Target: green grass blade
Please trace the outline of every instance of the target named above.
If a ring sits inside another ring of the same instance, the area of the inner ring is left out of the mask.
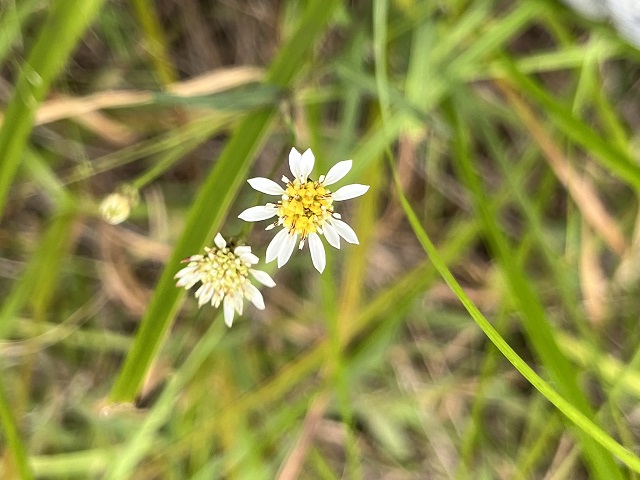
[[[153,444],[157,430],[164,425],[172,413],[176,403],[181,398],[180,392],[184,390],[189,382],[196,374],[198,370],[209,357],[224,335],[226,327],[219,317],[216,322],[210,326],[208,330],[186,359],[180,369],[173,377],[152,409],[147,415],[144,422],[128,442],[121,452],[111,464],[104,478],[114,480],[125,478],[130,478],[133,469],[149,450]]]
[[[31,128],[37,107],[44,98],[52,81],[61,70],[77,41],[98,11],[104,0],[58,0],[54,4],[51,12],[22,68],[11,100],[6,110],[0,133],[0,218],[3,213],[8,191],[18,169]]]
[[[73,206],[68,201],[62,202],[59,209],[20,278],[11,291],[4,299],[0,312],[0,338],[6,338],[11,332],[21,310],[28,301],[33,301],[34,297],[46,304],[45,298],[54,292],[50,280],[59,269],[60,264],[64,258],[64,254],[68,246],[68,242],[75,217],[75,211]]]
[[[3,63],[12,46],[20,36],[21,27],[26,21],[32,13],[41,8],[42,4],[41,0],[24,0],[26,1],[16,2],[17,4],[5,9],[0,20],[0,64]]]
[[[25,447],[20,437],[16,420],[14,417],[11,405],[6,393],[2,379],[0,377],[0,419],[4,432],[4,436],[9,450],[13,456],[18,471],[22,480],[29,480],[34,478],[33,474],[29,465]]]
[[[577,384],[577,373],[569,361],[561,352],[556,342],[552,329],[547,320],[541,300],[528,282],[525,273],[520,267],[512,251],[495,220],[498,216],[494,210],[490,209],[488,200],[470,157],[468,132],[462,125],[458,109],[454,102],[452,118],[456,135],[454,146],[454,163],[473,197],[475,209],[479,216],[489,243],[505,275],[512,294],[520,312],[524,327],[534,349],[561,392],[584,414],[591,419],[594,415],[588,401]],[[623,478],[622,474],[610,455],[606,454],[588,435],[578,434],[587,460],[599,478]]]
[[[434,266],[465,308],[490,340],[516,369],[544,396],[552,403],[570,420],[586,434],[636,472],[640,472],[640,459],[610,436],[573,405],[563,397],[538,375],[511,347],[482,314],[465,292],[446,265],[421,224],[419,219],[402,191],[400,184],[396,178],[396,189],[403,209],[417,237]],[[602,478],[611,478],[612,472],[607,472],[607,476]],[[617,465],[614,471],[618,470]]]
[[[571,112],[570,107],[564,105],[550,95],[529,77],[521,73],[513,61],[504,56],[504,67],[510,81],[518,90],[526,93],[544,108],[546,113],[556,126],[560,130],[569,138],[581,146],[604,167],[635,188],[640,190],[640,166],[615,144],[610,142],[603,138],[595,131],[584,123]]]
[[[184,230],[162,274],[136,336],[133,346],[116,380],[111,393],[111,400],[118,402],[133,400],[156,353],[178,310],[183,291],[175,287],[173,276],[178,271],[181,259],[199,252],[221,226],[225,216],[237,192],[242,185],[250,167],[254,156],[265,137],[275,114],[275,107],[259,111],[245,119],[236,130],[224,149],[207,179],[200,189],[199,194],[189,212]],[[267,82],[280,87],[285,87],[292,82],[295,75],[300,69],[314,44],[315,38],[321,33],[337,2],[316,0],[308,5],[297,31],[279,53],[267,75]]]
[[[150,0],[132,0],[133,6],[145,36],[147,48],[151,57],[161,85],[167,85],[175,81],[179,77],[171,62],[167,47],[168,43],[165,35],[152,3]]]

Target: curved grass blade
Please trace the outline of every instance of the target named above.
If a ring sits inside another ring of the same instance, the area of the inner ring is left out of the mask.
[[[0,18],[0,64],[3,63],[12,46],[16,41],[20,41],[21,30],[28,21],[31,14],[40,8],[42,8],[42,4],[41,0],[26,0],[9,7],[4,4],[4,11]]]
[[[180,397],[180,392],[184,390],[188,383],[195,375],[205,361],[210,357],[211,353],[223,337],[226,327],[218,315],[218,321],[210,326],[208,330],[186,359],[178,372],[172,378],[153,408],[146,417],[144,422],[136,432],[128,441],[126,446],[110,465],[104,476],[105,480],[115,480],[123,478],[131,478],[133,469],[144,457],[152,446],[158,429],[162,427],[171,415],[176,403]]]
[[[31,130],[36,109],[46,94],[52,81],[61,70],[77,41],[98,11],[104,0],[58,0],[54,4],[51,12],[22,68],[11,100],[6,110],[0,133],[0,216],[2,215],[10,186],[18,169]]]
[[[586,434],[636,472],[640,472],[640,458],[624,447],[593,422],[577,408],[563,397],[538,375],[511,347],[483,315],[467,295],[446,265],[424,229],[404,194],[394,171],[394,179],[396,183],[396,190],[403,209],[417,237],[434,266],[474,320],[492,342],[515,368],[546,398],[553,404],[570,420]],[[602,478],[611,478],[615,471]]]
[[[213,169],[200,189],[198,196],[189,212],[185,227],[164,270],[142,321],[131,349],[111,391],[111,401],[124,402],[133,400],[156,353],[178,310],[184,291],[175,287],[173,275],[178,271],[181,259],[201,250],[219,228],[251,165],[254,156],[265,138],[277,109],[273,106],[258,111],[244,120],[236,130],[222,152]],[[300,69],[314,44],[314,40],[322,31],[336,4],[336,0],[326,1],[316,0],[309,3],[297,31],[282,49],[270,68],[266,78],[267,82],[283,89],[292,82],[295,75]]]
[[[545,113],[553,122],[555,126],[569,138],[579,145],[599,162],[602,167],[610,171],[621,179],[637,189],[640,189],[640,166],[614,143],[609,142],[575,116],[569,108],[554,98],[541,88],[535,81],[521,72],[513,61],[505,55],[502,58],[504,68],[510,83],[515,86],[518,91],[524,92],[545,109]]]
[[[487,196],[472,163],[469,147],[470,143],[469,130],[462,126],[459,104],[465,100],[461,98],[459,102],[448,105],[455,135],[454,144],[454,163],[473,200],[474,208],[479,217],[489,244],[505,277],[508,281],[509,289],[518,307],[527,337],[560,392],[588,418],[594,418],[594,414],[588,401],[580,389],[577,380],[577,371],[561,352],[555,340],[554,333],[547,320],[542,302],[538,295],[528,282],[510,246],[500,231],[495,210],[490,208]],[[581,444],[586,461],[598,478],[623,478],[621,472],[611,456],[602,450],[590,437],[578,431],[577,436]]]
[[[0,420],[4,431],[4,435],[8,448],[15,460],[17,469],[20,474],[20,478],[24,480],[29,480],[34,478],[33,474],[29,465],[25,449],[19,433],[17,423],[15,418],[1,378],[0,379]]]

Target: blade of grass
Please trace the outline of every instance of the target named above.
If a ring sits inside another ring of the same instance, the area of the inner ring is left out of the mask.
[[[100,475],[105,469],[120,452],[116,449],[97,449],[77,452],[70,452],[61,454],[44,456],[34,456],[30,457],[30,461],[37,478],[59,478],[63,479],[76,478],[100,478]]]
[[[200,189],[199,194],[189,212],[184,230],[160,279],[142,321],[131,349],[113,387],[110,397],[113,402],[124,402],[133,400],[156,353],[177,312],[184,292],[175,287],[173,277],[182,259],[201,250],[220,227],[228,210],[250,167],[254,156],[265,138],[276,112],[275,107],[259,111],[245,119],[236,130],[222,152],[211,172]],[[322,32],[337,2],[316,0],[308,4],[296,33],[281,50],[271,66],[266,78],[267,83],[284,88],[291,83],[313,47],[315,38]]]
[[[35,113],[39,104],[46,94],[52,81],[61,70],[77,41],[98,11],[104,0],[57,0],[54,5],[31,51],[20,72],[12,98],[6,110],[0,133],[0,219],[4,211],[4,207],[10,186],[17,172],[29,134],[31,130]]]
[[[21,479],[26,480],[34,479],[27,457],[25,447],[20,437],[16,420],[14,417],[11,405],[6,393],[2,378],[0,378],[0,419],[4,432],[4,436],[9,450],[13,457]]]
[[[489,203],[478,176],[473,166],[469,149],[470,140],[468,132],[462,125],[458,107],[452,102],[451,106],[451,117],[455,131],[454,150],[454,164],[474,199],[474,208],[479,216],[489,243],[507,279],[512,294],[520,312],[527,335],[534,349],[561,392],[588,418],[595,418],[590,405],[577,384],[577,373],[566,357],[562,354],[555,340],[553,332],[547,320],[541,301],[527,280],[525,272],[521,270],[510,247],[502,234],[496,221],[496,212],[488,208]],[[578,431],[578,438],[582,445],[586,460],[598,478],[623,478],[621,472],[611,456],[596,444],[590,436]]]
[[[153,63],[161,85],[165,86],[175,81],[178,76],[170,60],[167,47],[168,43],[165,35],[152,3],[148,0],[132,0],[132,4],[145,36],[145,42]]]
[[[0,21],[0,64],[3,63],[13,44],[20,39],[21,28],[28,19],[30,15],[40,8],[42,4],[41,0],[26,0],[18,2],[10,7],[5,9]]]
[[[201,340],[185,360],[179,371],[174,375],[156,403],[134,435],[129,440],[120,453],[110,464],[109,468],[103,478],[113,480],[118,480],[124,478],[130,478],[134,467],[139,463],[152,446],[158,429],[163,426],[172,413],[176,403],[181,397],[180,392],[184,390],[188,383],[196,374],[198,370],[218,344],[224,335],[226,327],[219,314]]]
[[[582,147],[600,163],[602,167],[610,171],[621,179],[637,189],[640,189],[640,166],[630,158],[627,152],[621,150],[617,145],[606,140],[575,116],[571,111],[569,107],[564,105],[550,95],[539,85],[529,77],[521,73],[513,61],[508,56],[503,55],[503,64],[510,83],[519,91],[526,93],[534,100],[539,103],[558,129],[575,142]]]
[[[438,252],[403,193],[398,179],[394,176],[397,191],[403,209],[417,237],[434,266],[444,280],[489,339],[507,359],[529,382],[533,386],[589,437],[599,444],[629,466],[632,470],[640,472],[640,459],[621,445],[598,426],[577,408],[563,397],[538,375],[510,346],[482,314],[455,279]],[[612,471],[608,471],[604,478],[611,478]],[[620,470],[616,466],[613,472]]]
[[[74,205],[68,200],[64,200],[37,248],[24,272],[9,294],[5,298],[0,311],[0,338],[6,338],[11,332],[17,319],[18,314],[28,301],[32,300],[35,292],[42,291],[53,292],[52,283],[48,280],[58,271],[68,245],[68,240],[71,234],[71,228],[76,217]]]
[[[226,113],[208,115],[174,129],[170,132],[122,149],[92,160],[90,167],[83,163],[60,175],[64,185],[82,181],[94,175],[105,172],[130,163],[140,159],[162,153],[164,158],[172,156],[178,149],[183,149],[186,155],[185,145],[194,145],[197,141],[201,142],[218,132],[230,126],[233,122],[233,115]],[[133,182],[140,188],[162,171],[157,170],[170,167],[164,163],[160,165],[154,165],[148,172],[150,176],[143,174]]]

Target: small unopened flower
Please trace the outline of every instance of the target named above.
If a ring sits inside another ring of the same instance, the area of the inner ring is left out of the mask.
[[[136,188],[132,186],[125,185],[120,187],[118,190],[104,198],[100,205],[99,210],[102,217],[105,221],[113,225],[120,224],[128,218],[132,209],[139,203],[139,194]]]
[[[278,202],[250,208],[240,213],[239,218],[249,222],[261,221],[277,216],[277,220],[266,228],[282,227],[269,244],[266,253],[266,263],[270,262],[277,258],[278,267],[284,265],[289,259],[298,240],[300,250],[308,240],[313,265],[322,274],[326,264],[326,257],[324,247],[319,235],[323,235],[331,246],[340,249],[340,237],[352,244],[358,244],[357,235],[348,224],[340,220],[340,214],[334,211],[334,202],[346,200],[360,196],[367,192],[370,186],[358,184],[345,185],[332,193],[327,187],[341,180],[352,168],[352,160],[342,161],[333,166],[326,175],[321,175],[317,181],[311,180],[309,176],[313,169],[315,157],[309,148],[302,155],[293,147],[288,158],[293,181],[283,176],[284,188],[271,180],[260,177],[249,179],[248,183],[257,191],[270,195],[276,195],[282,197]]]
[[[251,251],[251,246],[238,246],[233,249],[229,248],[223,237],[218,233],[214,240],[215,247],[205,247],[204,254],[191,256],[182,262],[188,264],[177,273],[174,278],[178,279],[176,286],[189,289],[199,282],[200,286],[195,293],[199,308],[209,302],[216,308],[223,302],[224,319],[227,326],[232,327],[235,312],[242,316],[244,297],[252,302],[255,307],[261,310],[265,308],[264,301],[261,293],[250,281],[249,274],[260,283],[268,287],[275,287],[275,282],[266,272],[251,268],[260,261]]]

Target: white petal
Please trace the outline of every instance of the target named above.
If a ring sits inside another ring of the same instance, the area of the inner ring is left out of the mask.
[[[278,255],[285,241],[286,237],[288,237],[288,231],[285,227],[274,236],[274,237],[269,244],[266,251],[266,257],[265,259],[266,263],[269,263],[279,256]]]
[[[330,224],[335,228],[338,234],[348,242],[354,244],[359,244],[357,236],[353,229],[346,223],[340,220],[334,218],[330,220]]]
[[[249,284],[246,288],[245,293],[248,299],[248,300],[252,302],[254,306],[260,310],[264,310],[265,306],[263,297],[260,291],[253,285]]]
[[[280,251],[278,255],[278,268],[281,268],[289,259],[297,242],[298,234],[291,235],[287,233],[284,242]]]
[[[277,214],[277,207],[273,206],[257,206],[246,209],[237,217],[248,222],[252,222],[259,221],[271,218]]]
[[[225,322],[228,327],[232,327],[234,316],[234,302],[230,296],[225,297],[223,302],[224,318]]]
[[[242,315],[243,311],[243,295],[239,292],[233,296],[235,311],[240,315]]]
[[[308,236],[309,243],[309,247],[311,254],[313,264],[316,269],[321,273],[322,273],[326,265],[326,257],[324,247],[320,238],[316,233],[310,233]]]
[[[212,306],[216,308],[218,308],[224,296],[224,294],[219,291],[217,291],[212,297],[211,302]]]
[[[214,292],[213,285],[209,283],[205,283],[197,290],[195,295],[198,299],[198,306],[200,307],[205,304],[209,302]]]
[[[249,271],[254,278],[259,282],[268,287],[273,287],[276,285],[274,280],[265,272],[260,270],[250,269]]]
[[[294,178],[301,178],[301,154],[294,148],[292,148],[289,154],[289,166]]]
[[[226,245],[227,245],[225,240],[220,233],[217,233],[217,234],[214,239],[214,242],[216,246],[220,249],[222,249],[226,247]]]
[[[248,182],[251,186],[251,187],[260,192],[271,195],[281,195],[284,193],[284,189],[279,185],[275,182],[269,179],[261,177],[257,177],[248,180]]]
[[[200,281],[201,279],[199,274],[191,274],[193,275],[186,276],[182,278],[176,283],[176,287],[183,287],[187,290],[191,289],[194,285]]]
[[[182,278],[186,276],[186,275],[190,275],[194,273],[197,267],[193,266],[187,266],[180,270],[175,274],[174,279]]]
[[[335,228],[328,222],[324,224],[323,229],[324,235],[327,240],[334,248],[339,249],[340,247],[340,237]]]
[[[300,178],[302,182],[306,182],[308,177],[311,173],[313,169],[315,161],[314,155],[311,150],[312,149],[307,149],[302,155],[300,161],[300,170],[301,176]]]
[[[335,192],[331,194],[332,199],[336,201],[341,201],[346,200],[360,196],[367,192],[370,187],[368,185],[354,184],[350,184],[342,187]]]
[[[349,172],[352,167],[352,160],[346,160],[337,163],[330,169],[322,183],[326,186],[336,183],[340,180]]]
[[[611,17],[619,32],[623,36],[630,42],[640,48],[640,9],[637,0],[619,0],[613,1],[609,0],[609,8],[611,13]]]
[[[242,253],[239,257],[242,262],[246,264],[253,265],[258,263],[259,261],[258,257],[252,253]]]
[[[240,256],[246,253],[251,253],[251,247],[247,245],[240,245],[242,246],[237,246],[234,250],[234,254],[238,256]]]

